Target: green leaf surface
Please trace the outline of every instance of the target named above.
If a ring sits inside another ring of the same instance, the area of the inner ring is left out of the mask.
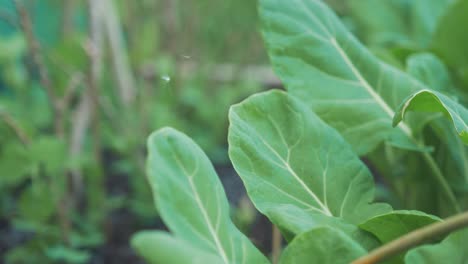
[[[54,213],[56,209],[55,204],[55,200],[56,198],[52,192],[50,186],[45,183],[41,181],[37,181],[32,184],[25,189],[21,194],[18,204],[18,213],[22,218],[32,222],[41,223],[46,223],[51,217]]]
[[[427,47],[440,17],[454,0],[352,0],[348,1],[352,16],[357,21],[362,38],[366,44],[384,46],[388,51],[388,46],[393,47],[408,47],[420,49]]]
[[[408,7],[408,1],[404,0],[382,0],[378,1],[372,0],[352,0],[348,1],[352,16],[357,22],[364,41],[371,45],[406,44],[411,41],[411,27],[408,26],[409,22]]]
[[[132,247],[136,249],[138,253],[146,259],[149,263],[158,264],[164,264],[168,263],[175,264],[188,264],[223,263],[223,260],[218,256],[199,249],[187,242],[176,238],[167,233],[159,231],[141,231],[133,236],[131,242]]]
[[[424,83],[433,90],[444,92],[453,93],[453,86],[448,69],[444,64],[438,57],[431,53],[418,53],[412,55],[408,57],[407,62],[407,67],[406,71],[411,75],[419,80]]]
[[[374,217],[359,225],[360,228],[369,232],[376,236],[383,244],[387,243],[393,240],[414,230],[442,220],[440,218],[417,211],[394,211],[392,212]],[[388,263],[403,263],[404,253],[391,258]]]
[[[229,154],[234,167],[243,180],[249,195],[256,207],[276,224],[293,233],[322,224],[329,224],[332,218],[340,218],[350,224],[358,224],[373,216],[391,211],[390,205],[382,204],[371,204],[374,197],[373,181],[369,171],[340,135],[312,112],[309,107],[284,92],[274,90],[252,96],[241,103],[232,107],[229,114],[230,124],[228,140],[229,144]],[[298,216],[289,220],[274,221],[281,218],[281,214]]]
[[[455,0],[413,0],[409,2],[411,6],[412,26],[412,31],[415,39],[424,47],[428,46],[435,31],[438,23],[443,15]]]
[[[288,246],[283,253],[280,260],[280,264],[307,264],[311,263],[330,264],[347,264],[365,254],[366,252],[361,246],[341,231],[327,227],[320,227],[298,235]]]
[[[46,249],[46,255],[51,259],[58,262],[63,262],[73,264],[80,264],[89,263],[91,258],[91,256],[90,252],[84,250],[74,249],[60,245],[58,246],[54,246]]]
[[[288,241],[292,241],[296,234],[301,234],[319,226],[328,226],[343,232],[356,241],[364,248],[368,250],[372,250],[381,244],[376,237],[352,224],[348,223],[342,219],[318,214],[312,215],[308,212],[294,205],[279,205],[272,209],[271,209],[266,213],[270,220],[278,226],[281,231],[284,238]]]
[[[441,18],[436,28],[436,30],[433,36],[431,45],[435,52],[450,66],[454,68],[461,73],[468,68],[468,52],[466,52],[468,45],[468,36],[465,25],[468,25],[468,1],[464,0],[459,0],[449,7],[448,9]]]
[[[148,140],[148,149],[147,172],[153,191],[157,207],[163,220],[176,237],[195,245],[206,252],[213,254],[221,258],[223,263],[268,263],[268,261],[234,225],[229,217],[229,206],[223,188],[213,167],[204,153],[192,140],[182,133],[170,128],[163,128],[153,133]]]
[[[422,212],[416,211],[410,211],[402,210],[400,211],[395,211],[385,214],[374,217],[359,225],[359,227],[365,230],[374,234],[382,243],[386,243],[407,233],[411,231],[422,227],[426,225],[441,221],[441,219],[435,216],[429,215]]]
[[[384,140],[402,148],[419,149],[412,138],[412,131],[408,124],[400,124],[399,129],[392,129],[392,119],[397,108],[401,101],[415,91],[423,89],[424,85],[407,74],[380,61],[361,44],[355,38],[342,24],[336,16],[322,1],[316,0],[260,0],[260,12],[263,25],[263,33],[274,69],[285,85],[289,92],[308,103],[323,120],[339,131],[352,146],[358,154],[366,154]]]
[[[430,126],[434,132],[434,136],[427,138],[427,145],[437,146],[434,152],[434,156],[447,179],[455,190],[465,190],[468,185],[468,148],[459,137],[453,125],[451,120],[446,120],[441,113],[436,113],[432,116],[438,115],[437,119],[430,122]],[[409,73],[432,89],[445,94],[460,94],[454,85],[448,69],[436,56],[430,53],[420,53],[410,56],[407,62],[407,72]],[[426,113],[420,113],[427,116],[431,116]]]
[[[0,153],[0,186],[6,188],[11,186],[15,186],[19,184],[23,181],[28,178],[28,173],[30,173],[34,166],[29,154],[26,148],[22,144],[18,142],[13,141],[2,145],[2,150]]]
[[[410,264],[438,264],[442,263],[459,264],[464,264],[468,263],[468,252],[466,249],[468,242],[468,229],[464,229],[459,231],[458,231],[451,234],[440,243],[439,244],[422,246],[409,251],[405,258],[405,263]]]
[[[67,156],[67,149],[66,142],[62,139],[52,136],[44,136],[39,138],[30,145],[28,149],[29,154],[32,160],[39,166],[43,166],[44,170],[49,174],[53,176],[60,176],[64,173],[65,169],[69,167]]]
[[[395,126],[402,121],[408,111],[435,112],[442,112],[448,119],[452,121],[454,126],[457,131],[459,136],[465,144],[468,144],[468,110],[464,107],[447,96],[439,92],[428,90],[422,90],[413,94],[403,101],[394,117],[393,124]]]

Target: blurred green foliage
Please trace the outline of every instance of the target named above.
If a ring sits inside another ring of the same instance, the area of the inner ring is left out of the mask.
[[[60,138],[54,130],[54,114],[29,49],[20,27],[14,1],[0,0],[0,237],[0,257],[8,263],[88,263],[93,259],[100,262],[96,249],[112,243],[113,221],[112,213],[124,211],[131,216],[134,226],[129,228],[129,235],[138,228],[154,225],[155,216],[151,195],[144,176],[145,139],[151,130],[169,125],[191,134],[219,165],[227,162],[227,107],[262,88],[261,84],[236,77],[238,73],[234,72],[232,80],[224,81],[213,79],[212,74],[220,64],[232,64],[235,71],[247,64],[267,64],[257,29],[256,1],[165,1],[115,1],[125,49],[135,81],[136,97],[134,103],[128,106],[122,105],[116,88],[113,59],[106,39],[102,71],[98,81],[99,103],[98,136],[94,135],[92,126],[86,130],[81,152],[78,156],[71,154],[73,131],[79,122],[77,114],[83,95],[87,93],[90,62],[88,51],[88,8],[85,0],[66,0],[22,1],[32,20],[34,33],[41,46],[41,54],[54,92],[58,98],[69,96],[69,104],[63,113],[63,134]],[[76,85],[72,94],[68,94],[72,85]],[[185,64],[190,66],[188,70],[181,71]],[[73,10],[66,15],[70,3]],[[95,153],[96,145],[100,146],[99,153]],[[79,171],[80,177],[73,176]]]

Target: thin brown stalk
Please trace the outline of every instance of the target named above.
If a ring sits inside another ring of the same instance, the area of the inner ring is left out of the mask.
[[[61,139],[64,135],[64,114],[62,108],[60,99],[56,95],[53,89],[46,66],[45,66],[41,52],[41,47],[33,32],[32,21],[26,8],[21,0],[15,0],[15,6],[19,15],[20,22],[20,26],[24,34],[31,58],[39,74],[39,81],[47,94],[53,113],[55,135]],[[56,205],[58,221],[60,225],[62,233],[62,238],[65,244],[69,244],[70,240],[71,222],[69,218],[69,203],[67,197],[64,196]]]
[[[91,107],[91,101],[90,97],[86,90],[81,97],[77,107],[72,116],[73,120],[73,123],[70,134],[70,139],[69,152],[71,158],[75,158],[79,156],[82,152],[82,148],[89,125],[91,115],[90,111]],[[72,169],[70,172],[72,183],[72,187],[74,196],[79,197],[83,194],[83,186],[84,186],[82,174],[79,169]]]
[[[54,118],[54,125],[57,136],[62,137],[64,132],[63,129],[63,116],[60,112],[60,105],[59,100],[56,95],[52,86],[48,73],[47,69],[44,63],[43,57],[41,53],[41,49],[40,45],[35,36],[33,31],[32,22],[28,12],[26,8],[21,0],[15,0],[15,4],[17,11],[19,15],[20,22],[20,26],[24,34],[30,55],[35,66],[39,74],[40,83],[45,90],[47,94],[53,112]]]
[[[90,0],[88,2],[89,24],[89,41],[86,49],[89,59],[88,82],[89,94],[91,101],[91,121],[93,137],[94,154],[99,164],[101,164],[100,159],[101,152],[100,141],[100,133],[99,118],[100,114],[99,109],[99,93],[98,89],[101,71],[102,69],[102,51],[103,41],[102,37],[103,33],[102,21],[99,17],[103,10],[100,1]]]
[[[437,238],[448,234],[456,230],[468,227],[468,211],[448,218],[442,222],[432,224],[411,232],[380,247],[372,251],[368,254],[352,262],[352,264],[370,264],[379,263],[403,252]]]
[[[131,105],[135,97],[135,83],[132,71],[129,66],[128,56],[122,42],[123,40],[122,31],[116,9],[115,9],[113,1],[107,0],[101,0],[102,10],[100,14],[103,16],[102,20],[109,43],[112,63],[112,67],[114,71],[114,76],[116,80],[117,87],[119,88],[120,97],[124,106],[128,106]]]
[[[272,240],[272,263],[275,264],[279,263],[279,258],[281,254],[282,246],[282,237],[279,229],[277,226],[273,225]]]
[[[62,36],[66,38],[72,32],[73,28],[73,13],[75,8],[76,2],[76,0],[65,0],[63,1],[62,22]]]
[[[0,111],[0,116],[3,121],[7,124],[7,126],[11,128],[18,138],[23,144],[23,145],[28,146],[31,142],[30,138],[28,137],[26,133],[17,123],[10,115],[4,112]]]
[[[69,107],[72,99],[77,93],[78,89],[83,82],[84,78],[83,74],[81,72],[77,72],[72,75],[65,90],[64,94],[61,100],[62,109],[67,110]]]

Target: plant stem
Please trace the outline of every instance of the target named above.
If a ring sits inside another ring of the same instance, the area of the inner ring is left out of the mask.
[[[279,229],[277,226],[273,225],[272,240],[272,262],[273,264],[277,264],[279,262],[279,258],[281,253],[281,249],[282,237]]]
[[[133,103],[135,95],[135,81],[129,65],[128,58],[123,42],[122,31],[118,15],[114,5],[114,2],[110,0],[101,0],[102,9],[102,13],[100,13],[107,37],[110,48],[110,51],[115,80],[120,93],[120,98],[122,101],[123,106],[127,107]]]
[[[57,136],[62,137],[63,135],[63,118],[60,107],[60,100],[56,96],[54,91],[46,68],[40,50],[40,45],[38,41],[34,35],[32,23],[31,19],[28,12],[25,7],[21,0],[15,0],[15,4],[17,11],[19,15],[20,23],[21,28],[24,34],[31,58],[39,74],[40,83],[45,90],[47,94],[53,112],[54,120],[54,126]]]
[[[21,0],[15,0],[14,3],[19,16],[21,29],[22,30],[33,62],[39,74],[39,80],[48,97],[49,103],[53,112],[54,128],[55,133],[58,138],[64,138],[64,107],[60,98],[57,97],[55,93],[46,67],[42,56],[39,42],[34,35],[32,22],[29,13]],[[57,207],[57,216],[61,228],[63,241],[66,245],[70,244],[70,233],[72,224],[69,218],[69,202],[66,196],[63,196],[55,206]]]
[[[1,112],[0,110],[0,116],[3,120],[14,132],[23,144],[24,146],[28,146],[29,145],[31,141],[29,137],[28,137],[26,133],[17,123],[11,116],[4,112]]]
[[[102,168],[101,154],[100,127],[99,94],[99,89],[98,91],[103,62],[102,63],[103,29],[102,22],[99,17],[100,12],[102,12],[103,8],[102,3],[100,4],[93,0],[88,0],[89,26],[89,45],[87,52],[89,61],[88,80],[88,95],[90,96],[91,108],[90,115],[91,113],[91,124],[93,140],[94,154],[99,167]]]
[[[468,226],[468,211],[448,218],[442,222],[435,223],[413,231],[378,248],[372,251],[367,255],[360,258],[352,262],[352,264],[372,264],[380,262],[398,254],[425,243],[438,237],[444,236],[454,231]]]
[[[74,0],[64,0],[62,4],[62,37],[66,38],[67,36],[71,35],[73,27],[73,13],[75,9],[76,1]]]
[[[424,160],[426,161],[434,173],[435,177],[435,178],[442,188],[450,202],[456,213],[460,213],[461,211],[459,205],[455,196],[448,183],[444,177],[438,166],[431,155],[429,153],[425,152],[424,151],[423,156]]]

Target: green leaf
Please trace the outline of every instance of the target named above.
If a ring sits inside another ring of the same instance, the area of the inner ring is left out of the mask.
[[[427,47],[430,42],[440,18],[447,10],[454,1],[455,0],[414,0],[409,2],[411,6],[412,26],[412,30],[413,38],[419,42],[422,47]]]
[[[377,238],[354,225],[348,223],[342,219],[334,217],[329,217],[317,214],[311,216],[308,212],[294,205],[279,205],[272,209],[271,209],[266,213],[270,220],[278,226],[281,231],[284,238],[288,241],[292,241],[296,234],[301,234],[319,226],[327,226],[341,231],[345,233],[360,244],[363,247],[368,250],[373,249],[380,245],[380,243]]]
[[[49,185],[42,181],[37,181],[30,185],[26,190],[22,192],[19,200],[18,207],[19,214],[26,220],[35,222],[40,223],[46,223],[49,218],[54,214],[56,208],[55,205],[55,200],[56,198],[52,192],[51,194],[51,189]]]
[[[397,108],[401,101],[415,91],[423,89],[424,85],[408,75],[380,61],[373,55],[349,33],[336,16],[321,0],[260,0],[260,10],[263,26],[263,33],[274,69],[282,80],[289,92],[306,102],[327,123],[339,131],[360,156],[369,152],[384,140],[402,148],[421,149],[412,138],[412,132],[408,124],[400,124],[399,129],[392,129],[392,119]]]
[[[417,211],[394,211],[392,212],[374,217],[359,225],[359,227],[373,234],[384,244],[393,240],[414,230],[442,220],[440,218]],[[391,259],[392,263],[402,263],[403,261],[404,254],[397,255]]]
[[[452,187],[456,191],[461,191],[466,193],[468,184],[468,146],[465,145],[455,129],[452,122],[442,117],[431,123],[431,126],[438,139],[433,139],[434,143],[430,142],[428,143],[435,145],[439,145],[439,147],[434,154],[436,157],[440,166],[443,170]]]
[[[357,22],[365,42],[371,45],[406,44],[411,42],[411,27],[407,26],[410,24],[408,10],[409,3],[405,0],[382,0],[378,1],[372,0],[353,0],[348,1],[352,16]]]
[[[468,148],[458,136],[456,131],[450,120],[445,119],[441,113],[436,113],[432,116],[441,116],[429,123],[435,135],[431,137],[426,136],[428,145],[439,146],[435,149],[434,156],[452,187],[456,190],[465,190],[468,183]],[[430,53],[420,53],[410,57],[407,62],[407,72],[424,83],[433,90],[447,94],[459,94],[459,91],[455,89],[448,70],[446,66],[435,56]]]
[[[68,86],[70,86],[70,80],[77,77],[72,75],[77,72],[81,72],[86,70],[89,55],[87,54],[83,44],[85,40],[84,36],[76,35],[67,36],[52,47],[46,51],[45,63],[50,73],[50,78],[56,93],[62,95],[64,94]]]
[[[0,177],[0,186],[5,188],[13,186],[16,186],[28,178],[28,173],[30,173],[34,167],[27,150],[21,143],[13,141],[3,144],[0,154],[0,171],[3,173]]]
[[[468,255],[466,250],[466,246],[468,243],[468,229],[465,229],[452,233],[439,244],[422,246],[411,250],[408,252],[405,258],[405,263],[410,264],[437,264],[441,263],[460,264],[464,264],[468,262]]]
[[[431,45],[435,52],[450,66],[456,69],[460,75],[464,70],[468,69],[468,54],[466,50],[468,46],[468,35],[464,26],[468,24],[468,1],[460,0],[451,5],[441,18],[436,28],[436,30],[433,36]]]
[[[421,90],[411,95],[403,101],[394,117],[393,124],[395,126],[402,121],[408,111],[437,112],[443,113],[448,119],[452,121],[454,126],[457,131],[459,136],[465,144],[468,144],[468,127],[467,123],[468,119],[468,110],[461,105],[450,98],[438,92],[429,90]]]
[[[190,139],[185,135],[171,128],[163,128],[152,134],[148,140],[148,147],[149,153],[147,163],[147,172],[153,191],[157,207],[162,218],[171,231],[179,238],[197,246],[202,250],[220,257],[223,263],[269,263],[266,259],[234,225],[229,217],[229,206],[222,186],[211,163],[201,149]]]
[[[280,264],[306,264],[310,263],[331,264],[347,264],[367,253],[361,246],[341,231],[327,227],[320,227],[297,236],[288,246],[283,253],[280,260]]]
[[[184,240],[178,239],[164,232],[158,231],[142,231],[132,236],[131,246],[136,249],[138,253],[146,259],[149,263],[160,264],[168,263],[175,264],[194,264],[217,263],[223,263],[223,260],[218,256],[197,248]]]
[[[240,104],[231,107],[229,117],[230,121],[229,136],[229,154],[234,167],[243,180],[249,195],[258,210],[265,214],[277,225],[293,233],[315,226],[329,223],[334,218],[340,218],[351,224],[358,224],[373,216],[390,211],[390,206],[383,204],[370,204],[374,198],[374,188],[372,178],[369,171],[339,134],[321,120],[305,105],[282,91],[274,90],[252,96]],[[277,221],[282,214],[296,215],[298,217]]]
[[[43,136],[33,142],[29,148],[30,155],[32,160],[38,164],[44,167],[46,172],[54,176],[63,176],[60,174],[64,173],[65,169],[68,168],[67,157],[67,151],[66,142],[63,140],[55,137],[49,136]]]
[[[411,75],[419,80],[424,83],[433,90],[444,92],[453,93],[453,85],[447,68],[439,58],[431,53],[418,53],[408,57],[407,62],[407,72]]]
[[[382,46],[388,52],[388,47],[418,49],[422,49],[428,46],[440,17],[454,0],[381,0],[377,1],[373,0],[350,0],[349,3],[351,14],[358,24],[360,35],[366,44]]]
[[[411,211],[402,210],[398,211],[395,211],[381,215],[376,216],[359,225],[359,227],[375,235],[382,243],[386,243],[411,231],[422,227],[426,225],[441,221],[440,218],[418,211]]]
[[[89,263],[91,258],[91,253],[83,250],[79,250],[63,246],[59,245],[61,246],[56,246],[48,248],[46,251],[46,255],[53,260],[58,262],[62,262],[74,264]]]
[[[0,64],[4,65],[10,62],[13,62],[23,55],[26,47],[24,37],[20,34],[13,34],[9,36],[4,35],[0,37],[1,43],[0,60]]]

